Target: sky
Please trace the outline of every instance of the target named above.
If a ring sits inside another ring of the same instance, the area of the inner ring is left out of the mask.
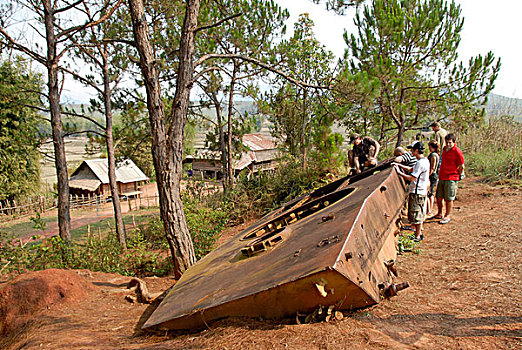
[[[500,57],[502,65],[493,93],[509,97],[522,98],[522,46],[518,37],[522,32],[522,1],[516,0],[455,0],[462,8],[462,15],[465,19],[463,30],[461,34],[461,43],[459,47],[459,58],[467,63],[470,58],[479,54],[484,55],[492,51],[496,57]],[[330,11],[326,11],[323,4],[317,5],[309,0],[276,0],[282,7],[286,7],[290,13],[290,17],[287,22],[287,35],[291,36],[294,24],[301,13],[308,13],[315,24],[315,31],[317,39],[338,57],[342,57],[346,46],[343,39],[343,32],[355,33],[355,26],[353,22],[355,9],[350,9],[345,16],[337,15]],[[64,102],[87,102],[89,98],[85,92],[85,88],[78,82],[68,82],[64,91]]]
[[[522,47],[519,36],[522,35],[522,0],[454,0],[461,6],[462,15],[465,19],[459,49],[459,58],[467,63],[470,58],[479,54],[484,55],[492,51],[496,57],[500,57],[502,65],[493,93],[509,97],[522,98]],[[325,10],[323,5],[316,5],[308,0],[276,0],[282,7],[286,7],[289,11],[291,16],[287,23],[287,34],[291,35],[293,26],[299,15],[306,12],[315,23],[316,38],[338,57],[342,57],[346,46],[343,39],[343,34],[345,30],[349,33],[355,33],[355,26],[353,22],[355,9],[351,9],[346,15],[340,16]]]

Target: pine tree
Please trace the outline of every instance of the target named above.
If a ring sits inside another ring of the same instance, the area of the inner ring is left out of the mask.
[[[317,132],[329,132],[324,128],[325,124],[331,124],[332,119],[328,117],[329,112],[319,100],[324,97],[325,91],[311,86],[327,86],[333,74],[333,54],[325,49],[316,38],[313,32],[314,23],[306,14],[302,14],[294,27],[294,34],[289,40],[282,42],[279,49],[284,59],[283,70],[290,76],[299,81],[308,84],[308,86],[297,85],[288,81],[285,77],[280,76],[275,79],[274,84],[276,91],[268,97],[268,102],[262,104],[264,112],[270,115],[270,119],[273,124],[273,134],[292,155],[300,158],[303,169],[306,165],[308,156],[314,140],[312,136]]]
[[[359,31],[354,35],[345,35],[345,40],[348,46],[346,68],[349,73],[339,77],[345,82],[352,78],[352,85],[371,86],[369,90],[370,102],[366,99],[367,106],[347,118],[359,118],[373,116],[370,121],[375,129],[380,130],[382,136],[386,131],[395,130],[397,146],[402,142],[405,131],[422,123],[429,118],[452,118],[478,114],[476,106],[485,103],[485,98],[492,89],[500,67],[500,58],[496,62],[493,53],[471,58],[467,66],[459,62],[457,52],[460,41],[460,34],[464,23],[460,7],[454,3],[441,0],[374,0],[354,18]],[[346,98],[354,103],[354,95],[345,94]],[[350,84],[345,84],[344,89],[348,93]]]

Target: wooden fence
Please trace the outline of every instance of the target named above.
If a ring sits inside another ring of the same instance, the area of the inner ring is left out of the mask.
[[[14,200],[8,203],[4,203],[0,202],[0,221],[8,221],[13,219],[36,215],[36,213],[43,213],[57,208],[58,200],[55,198],[50,199],[42,196],[36,197],[28,197],[25,204],[19,204]],[[70,195],[70,210],[81,209],[92,209],[97,211],[104,210],[110,210],[112,207],[112,199],[101,196],[91,195]],[[131,211],[146,207],[155,207],[159,206],[159,199],[157,193],[156,195],[144,197],[140,196],[132,197],[122,197],[120,201],[123,211]]]
[[[36,215],[36,213],[43,213],[57,208],[58,199],[47,196],[33,196],[27,198],[22,205],[13,200],[8,202],[0,201],[0,222]],[[107,197],[92,195],[70,195],[70,210],[83,209],[90,209],[98,211],[112,209],[112,199]],[[141,196],[130,197],[122,196],[120,200],[121,205],[124,212],[151,207],[159,207],[159,198],[157,192],[153,195],[146,196],[140,195]],[[182,191],[187,191],[187,187],[191,187],[190,196],[204,196],[221,190],[220,183],[215,181],[196,181],[185,182],[182,186]]]
[[[44,196],[39,196],[35,197],[28,197],[24,204],[20,204],[13,200],[8,202],[4,201],[0,201],[0,215],[4,216],[13,217],[11,216],[21,217],[30,215],[34,215],[34,213],[42,213],[46,211],[51,209],[56,208],[57,203],[57,199],[51,199]]]

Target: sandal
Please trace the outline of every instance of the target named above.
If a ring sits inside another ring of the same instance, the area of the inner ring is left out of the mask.
[[[449,218],[444,218],[438,223],[442,224],[446,224],[450,222],[452,220]]]

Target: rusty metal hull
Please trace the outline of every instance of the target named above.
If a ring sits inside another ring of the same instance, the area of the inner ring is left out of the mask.
[[[326,306],[337,304],[339,309],[351,309],[364,307],[380,302],[382,286],[391,283],[393,276],[385,262],[396,258],[395,238],[393,233],[397,230],[395,223],[398,218],[405,199],[406,185],[396,173],[385,164],[363,175],[339,180],[298,199],[269,214],[209,254],[186,271],[144,325],[143,328],[176,329],[192,329],[202,327],[211,320],[232,316],[279,318],[312,311],[320,305]]]

